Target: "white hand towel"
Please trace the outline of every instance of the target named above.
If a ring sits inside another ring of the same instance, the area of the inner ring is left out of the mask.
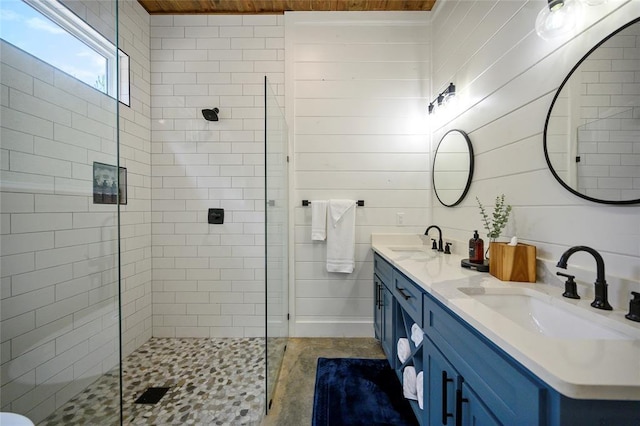
[[[424,386],[423,376],[423,372],[421,371],[417,374],[416,381],[416,392],[418,404],[420,409],[423,409]]]
[[[326,229],[327,207],[328,202],[325,200],[312,200],[311,203],[312,225],[311,234],[311,239],[317,241],[322,241],[326,240]]]
[[[407,338],[399,338],[397,344],[397,355],[401,363],[404,363],[408,358],[411,354],[411,351],[409,343]]]
[[[416,347],[419,346],[423,339],[424,335],[424,334],[421,328],[415,323],[414,323],[411,328],[411,339],[414,343]]]
[[[349,273],[353,272],[355,263],[355,200],[329,200],[328,207],[327,248],[327,272]]]
[[[417,379],[415,367],[411,366],[407,366],[403,372],[403,393],[404,397],[408,399],[417,400]]]

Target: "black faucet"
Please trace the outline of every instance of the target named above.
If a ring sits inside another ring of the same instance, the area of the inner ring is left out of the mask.
[[[429,230],[433,228],[435,228],[439,233],[438,246],[437,250],[440,252],[444,252],[443,245],[442,232],[440,228],[439,227],[435,225],[432,225],[428,227],[425,232],[424,235],[428,235]]]
[[[603,257],[595,250],[586,246],[573,246],[562,254],[561,257],[556,266],[563,269],[567,269],[567,262],[570,256],[579,251],[585,251],[591,254],[595,258],[597,267],[597,275],[595,283],[595,298],[591,305],[594,308],[606,310],[613,310],[607,299],[607,284],[605,278],[605,267]]]

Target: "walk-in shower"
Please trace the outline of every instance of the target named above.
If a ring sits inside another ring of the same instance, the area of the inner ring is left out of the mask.
[[[218,104],[230,118],[213,123],[202,119],[202,110],[211,107],[210,97],[190,106],[181,98],[163,98],[162,70],[168,54],[150,29],[149,15],[133,0],[40,1],[2,0],[0,52],[1,113],[0,166],[0,252],[1,258],[0,411],[24,414],[36,424],[159,424],[175,422],[250,424],[258,422],[268,409],[288,336],[287,127],[272,87],[264,78],[264,93],[251,93],[250,130],[232,134],[243,121],[233,119],[233,106]],[[149,389],[167,388],[156,404],[134,402]],[[208,208],[225,209],[224,224],[207,224]],[[79,50],[58,40],[70,31]]]
[[[29,3],[12,0],[1,2],[0,78],[2,98],[0,155],[1,161],[0,198],[1,226],[1,371],[0,410],[24,414],[38,424],[80,391],[104,375],[114,375],[113,390],[106,397],[105,404],[119,409],[109,412],[109,424],[120,422],[119,366],[120,362],[120,289],[121,277],[119,212],[123,206],[117,203],[121,161],[119,154],[117,81],[110,78],[117,64],[116,4],[102,2],[100,18],[88,2],[68,2],[69,9],[58,10],[52,2]],[[136,206],[138,168],[130,165],[127,170],[129,186],[129,206]],[[73,35],[64,29],[69,25],[83,30]],[[115,193],[103,197],[102,189],[116,188]]]

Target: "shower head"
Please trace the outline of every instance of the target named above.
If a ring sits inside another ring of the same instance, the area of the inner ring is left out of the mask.
[[[219,110],[218,108],[214,108],[212,109],[203,109],[202,112],[204,118],[208,121],[218,121],[218,114]]]

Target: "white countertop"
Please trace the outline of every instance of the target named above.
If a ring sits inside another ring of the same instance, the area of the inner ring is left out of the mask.
[[[565,396],[578,399],[640,400],[640,324],[625,319],[626,310],[607,311],[598,310],[589,306],[591,300],[573,300],[562,297],[563,289],[541,283],[518,283],[501,281],[488,274],[460,267],[461,256],[438,253],[423,245],[423,240],[419,234],[372,234],[372,249],[490,340],[553,388]],[[586,315],[589,320],[606,327],[612,327],[634,338],[623,340],[566,339],[553,338],[528,330],[484,305],[458,289],[463,287],[494,290],[519,288],[542,293],[545,302]],[[425,248],[429,258],[418,258],[398,252],[403,248]]]

